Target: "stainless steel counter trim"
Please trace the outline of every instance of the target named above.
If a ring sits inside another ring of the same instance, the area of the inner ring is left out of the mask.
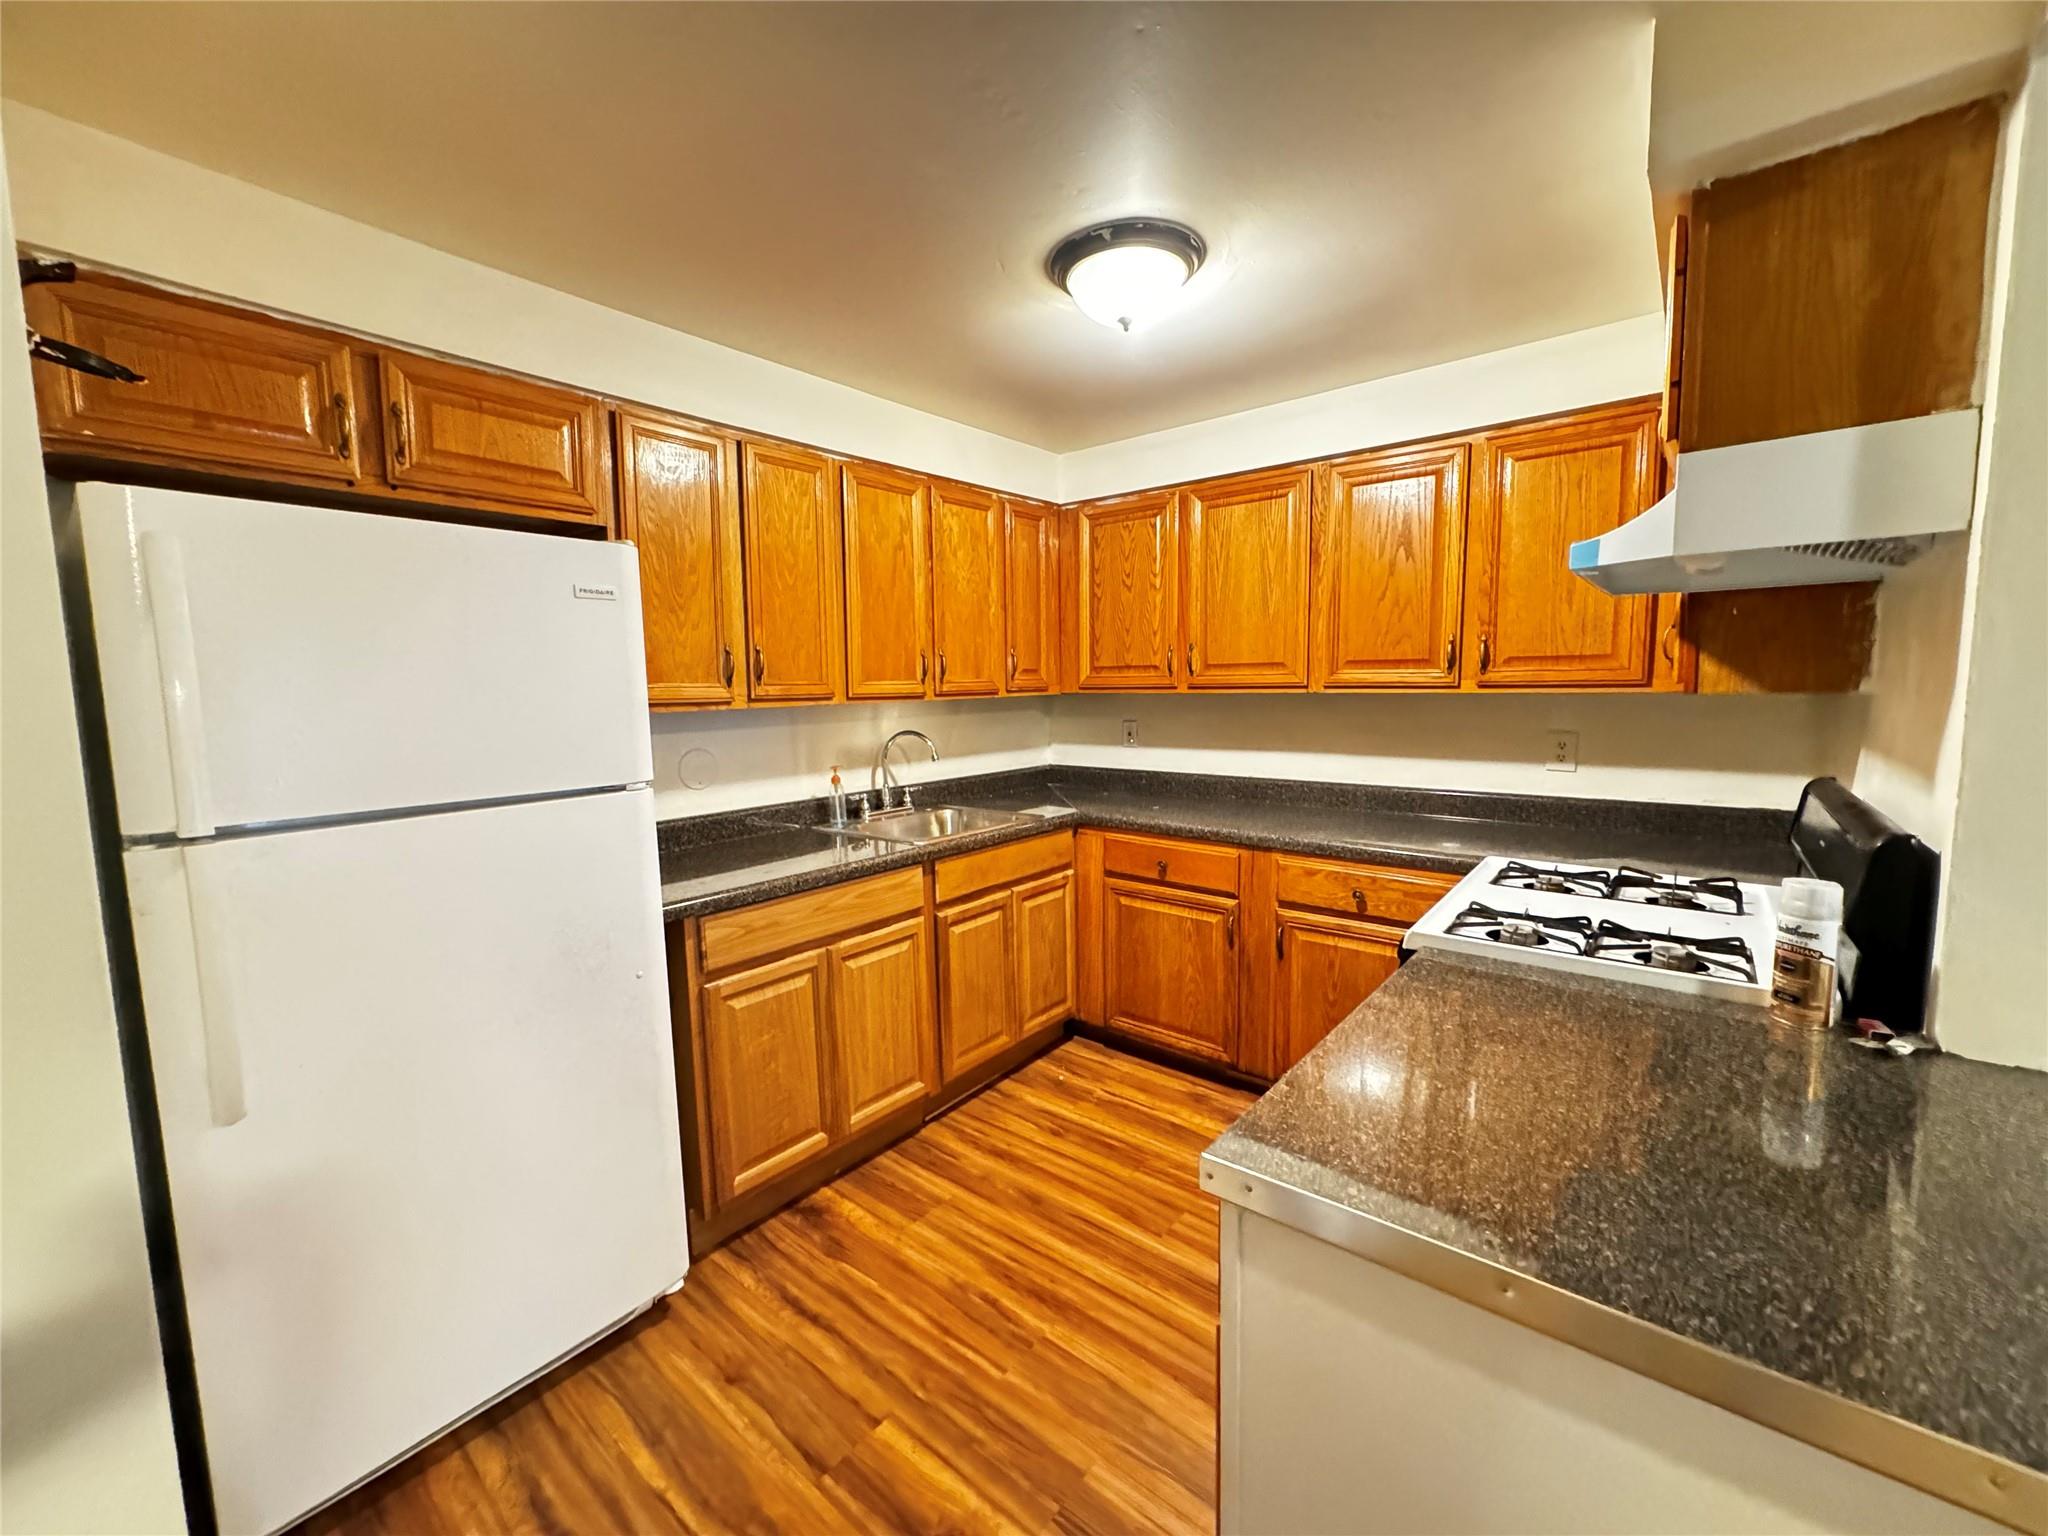
[[[1201,1160],[1200,1186],[1224,1201],[1283,1224],[1443,1292],[2031,1536],[2048,1533],[2048,1476],[1697,1341],[1207,1153]]]

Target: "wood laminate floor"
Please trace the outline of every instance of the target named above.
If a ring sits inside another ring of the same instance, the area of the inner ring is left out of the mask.
[[[1198,1151],[1249,1103],[1249,1095],[1073,1039],[905,1141],[731,1242],[693,1267],[683,1291],[631,1326],[308,1522],[305,1536],[428,1536],[432,1533],[883,1532],[1208,1532],[1214,1527],[1217,1209],[1196,1187]]]

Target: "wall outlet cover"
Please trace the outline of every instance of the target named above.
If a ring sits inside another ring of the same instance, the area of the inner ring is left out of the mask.
[[[1135,747],[1138,743],[1138,726],[1135,719],[1124,719],[1121,724],[1121,742],[1124,747]]]
[[[1561,772],[1575,772],[1578,766],[1579,752],[1579,733],[1574,730],[1553,730],[1546,738],[1546,753],[1544,765],[1548,771]]]

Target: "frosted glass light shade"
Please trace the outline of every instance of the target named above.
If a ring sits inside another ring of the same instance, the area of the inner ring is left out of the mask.
[[[1178,253],[1155,246],[1134,244],[1110,247],[1081,258],[1066,275],[1065,288],[1081,312],[1102,324],[1128,331],[1139,328],[1169,307],[1191,275],[1191,265]]]

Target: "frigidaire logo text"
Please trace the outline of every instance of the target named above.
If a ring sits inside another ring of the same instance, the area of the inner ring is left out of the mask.
[[[575,583],[572,589],[575,598],[585,600],[614,601],[618,595],[616,586]]]

